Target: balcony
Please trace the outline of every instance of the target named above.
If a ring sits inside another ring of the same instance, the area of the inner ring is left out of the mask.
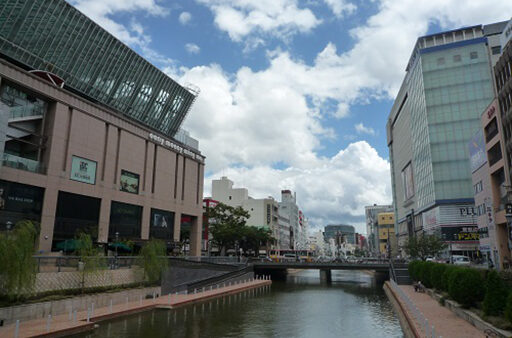
[[[5,166],[17,169],[38,173],[45,174],[45,169],[42,164],[38,161],[25,158],[10,154],[4,152],[3,157],[2,164]]]

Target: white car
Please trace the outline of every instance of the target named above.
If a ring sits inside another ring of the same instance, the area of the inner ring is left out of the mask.
[[[452,257],[452,261],[454,265],[467,266],[471,265],[470,264],[470,260],[469,257],[460,255],[453,255]]]

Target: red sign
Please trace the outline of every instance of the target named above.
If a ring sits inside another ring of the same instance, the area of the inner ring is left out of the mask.
[[[488,109],[487,114],[488,119],[490,119],[495,113],[496,108],[494,104]]]

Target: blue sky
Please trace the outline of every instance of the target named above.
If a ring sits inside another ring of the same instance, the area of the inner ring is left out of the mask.
[[[235,182],[235,186],[246,187],[252,197],[280,196],[280,189],[296,190],[299,204],[314,227],[322,227],[330,223],[347,223],[356,225],[359,232],[364,232],[364,206],[376,203],[387,204],[392,202],[385,124],[395,95],[403,79],[406,64],[417,37],[428,33],[476,24],[482,24],[509,19],[512,14],[512,1],[496,0],[491,7],[487,1],[472,0],[463,6],[456,0],[373,0],[361,1],[339,0],[183,0],[179,1],[135,0],[69,0],[72,4],[182,84],[191,83],[199,87],[201,92],[183,126],[200,142],[200,149],[206,157],[205,195],[209,195],[211,180],[226,175]]]

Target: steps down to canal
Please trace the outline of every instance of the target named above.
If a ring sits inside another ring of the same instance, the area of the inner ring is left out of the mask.
[[[408,285],[412,284],[412,281],[409,275],[408,266],[407,264],[395,264],[394,266],[395,278],[395,282],[399,285]]]

